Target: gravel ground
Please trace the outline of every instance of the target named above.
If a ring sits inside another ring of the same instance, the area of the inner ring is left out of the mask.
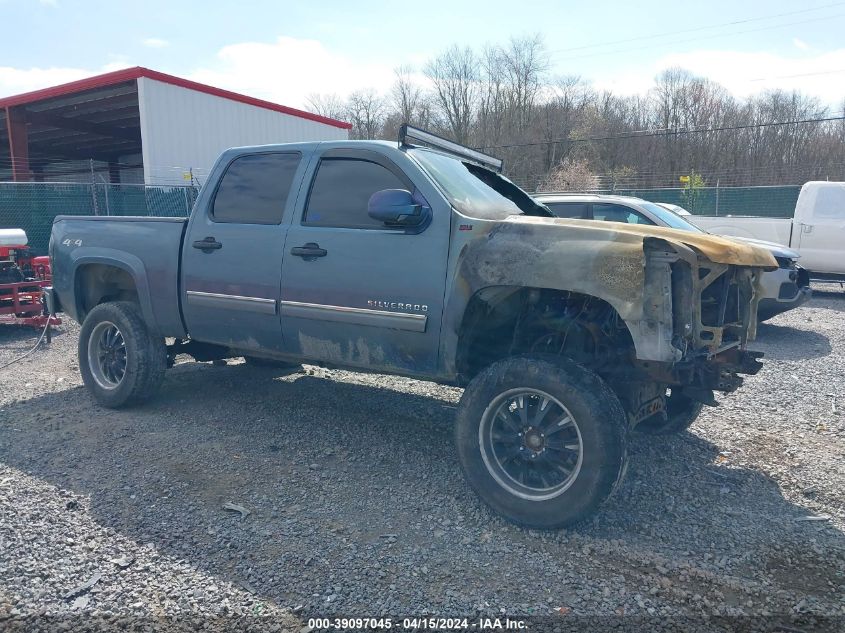
[[[667,622],[683,616],[845,616],[845,296],[839,285],[818,285],[812,303],[762,324],[755,348],[766,352],[766,368],[716,409],[707,409],[689,433],[673,438],[634,437],[626,482],[592,522],[571,530],[543,534],[513,527],[487,510],[463,482],[452,450],[451,427],[460,390],[402,378],[309,368],[286,376],[233,361],[225,366],[180,361],[169,374],[159,398],[141,408],[115,412],[97,406],[81,386],[76,359],[77,325],[66,323],[50,345],[0,374],[0,623],[35,614],[72,623],[74,614],[104,618],[205,618],[204,623],[238,617],[255,624],[264,615],[276,630],[300,630],[309,617],[327,615],[543,615],[564,622],[578,616],[639,616]],[[0,327],[0,366],[34,344],[32,331]],[[244,506],[249,515],[222,509],[224,502]],[[79,586],[98,578],[91,590]]]

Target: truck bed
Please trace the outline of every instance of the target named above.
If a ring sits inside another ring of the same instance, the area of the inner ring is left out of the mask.
[[[786,246],[790,246],[790,239],[792,227],[792,218],[774,218],[739,216],[701,216],[695,215],[686,218],[703,229],[715,234],[727,236],[732,236],[757,239],[773,242]]]
[[[186,334],[179,307],[180,259],[182,243],[188,218],[133,216],[57,216],[54,221],[50,251],[53,259],[54,280],[53,285],[58,291],[58,299],[62,310],[78,321],[79,308],[73,295],[74,279],[66,279],[62,276],[76,275],[82,266],[97,266],[99,259],[112,261],[116,258],[124,263],[126,271],[132,276],[139,289],[148,288],[149,302],[141,302],[145,320],[167,336],[178,336]],[[81,251],[85,255],[75,256],[76,248],[85,246]]]

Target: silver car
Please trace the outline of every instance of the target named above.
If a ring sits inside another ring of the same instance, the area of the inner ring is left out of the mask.
[[[652,225],[703,233],[707,232],[690,222],[690,213],[677,205],[650,202],[636,197],[596,194],[576,194],[551,193],[534,195],[535,199],[545,205],[558,217]],[[809,283],[809,274],[797,264],[800,254],[780,244],[753,239],[737,237],[733,239],[764,247],[771,251],[779,265],[779,269],[764,273],[762,279],[765,293],[758,306],[758,321],[765,321],[776,315],[801,305],[813,295]]]

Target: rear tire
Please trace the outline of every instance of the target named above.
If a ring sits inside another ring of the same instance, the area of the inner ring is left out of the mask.
[[[656,416],[643,420],[635,427],[635,431],[652,435],[669,435],[683,433],[694,423],[701,413],[704,405],[691,399],[679,392],[672,391],[666,398],[666,411],[667,417],[665,421],[661,418]]]
[[[495,511],[518,525],[539,529],[556,529],[587,519],[612,493],[623,478],[626,467],[626,417],[617,396],[598,375],[569,360],[516,357],[498,361],[471,381],[460,401],[455,432],[458,456],[469,485]]]
[[[138,304],[131,302],[109,302],[98,305],[89,312],[81,328],[78,349],[80,370],[85,386],[99,403],[112,409],[140,403],[149,399],[158,391],[164,376],[167,360],[167,355],[164,338],[151,335],[144,322]]]

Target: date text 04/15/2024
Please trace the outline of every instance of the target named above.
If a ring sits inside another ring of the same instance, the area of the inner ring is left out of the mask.
[[[310,630],[388,630],[392,629],[405,630],[521,630],[526,629],[526,624],[524,620],[505,618],[496,618],[484,617],[472,619],[464,618],[413,617],[400,619],[386,618],[360,618],[349,617],[345,618],[310,618],[307,623]]]

